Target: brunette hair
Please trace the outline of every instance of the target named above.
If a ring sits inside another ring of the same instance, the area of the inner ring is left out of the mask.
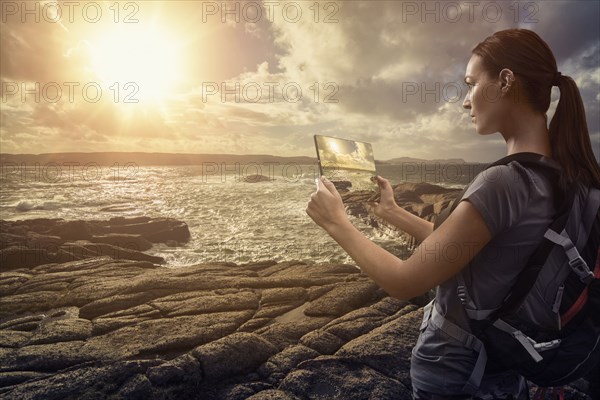
[[[556,110],[549,127],[549,138],[553,157],[563,168],[560,183],[563,188],[577,182],[600,188],[600,168],[593,153],[585,115],[584,105],[578,88],[573,79],[558,72],[556,60],[550,48],[545,41],[533,31],[525,29],[507,29],[495,33],[473,48],[472,53],[482,57],[483,64],[487,73],[497,76],[504,67],[512,70],[517,79],[518,88],[533,109],[545,114],[550,104],[552,86],[558,86],[561,94]]]

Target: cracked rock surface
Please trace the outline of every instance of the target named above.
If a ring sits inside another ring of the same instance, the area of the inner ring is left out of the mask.
[[[173,240],[180,243],[188,239],[187,225],[177,220],[141,218],[104,221],[33,220],[12,222],[0,221],[2,251],[18,245],[25,253],[12,252],[8,268],[3,257],[0,278],[0,399],[284,399],[410,399],[410,352],[417,338],[424,304],[430,299],[426,296],[407,302],[391,298],[353,265],[317,264],[302,261],[237,264],[227,262],[196,265],[174,269],[144,258],[120,258],[113,254],[76,253],[82,257],[47,260],[47,255],[57,256],[65,243],[94,244],[94,240],[126,250],[123,243],[138,243],[128,250],[142,253],[154,241]],[[565,399],[592,399],[590,383],[599,382],[593,378],[568,386]],[[41,249],[40,243],[48,248],[42,258],[32,257],[28,249]]]

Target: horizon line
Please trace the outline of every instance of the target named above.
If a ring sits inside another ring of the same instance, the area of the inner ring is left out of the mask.
[[[165,152],[133,151],[65,151],[63,152],[24,153],[12,153],[0,152],[0,157],[5,156],[39,156],[62,155],[71,155],[75,154],[88,155],[111,154],[132,154],[155,155],[191,156],[223,156],[256,157],[296,158],[308,158],[317,160],[317,156],[299,155],[278,155],[262,153],[255,154],[249,153],[242,154],[236,153],[187,153]],[[472,161],[466,160],[460,157],[450,158],[437,158],[431,159],[408,156],[400,156],[387,159],[377,159],[374,161],[383,162],[393,160],[406,158],[421,161],[461,161],[467,163],[487,163],[490,161]]]

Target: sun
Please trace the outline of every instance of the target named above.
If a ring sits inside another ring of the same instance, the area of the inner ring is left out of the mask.
[[[174,93],[174,87],[180,79],[182,72],[181,65],[180,43],[172,38],[165,29],[157,26],[147,27],[141,27],[137,25],[122,27],[105,32],[91,42],[92,69],[105,85],[113,90],[121,89],[124,95],[129,94],[131,99],[161,101],[170,94]]]

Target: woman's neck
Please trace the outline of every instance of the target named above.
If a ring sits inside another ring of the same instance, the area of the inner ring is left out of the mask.
[[[527,112],[522,111],[508,118],[502,133],[507,145],[507,155],[523,152],[530,152],[542,154],[548,157],[552,157],[552,153],[548,134],[547,123],[545,115],[531,111]]]

